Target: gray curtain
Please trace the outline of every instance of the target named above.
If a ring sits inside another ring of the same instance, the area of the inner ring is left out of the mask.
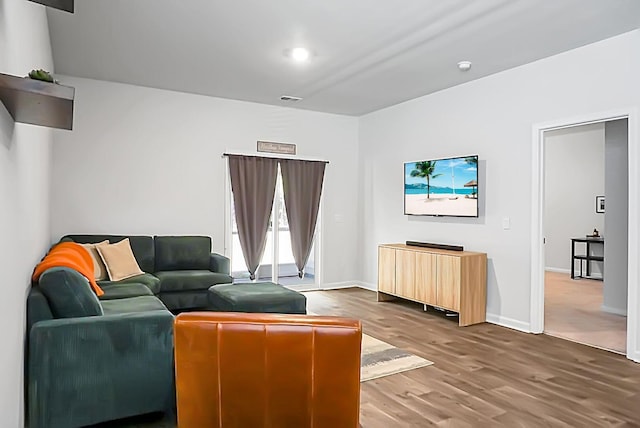
[[[229,155],[229,165],[235,210],[235,214],[239,237],[245,260],[251,279],[254,280],[256,271],[265,248],[267,232],[273,204],[276,184],[278,160],[273,158],[233,155]]]
[[[309,257],[318,215],[321,194],[326,163],[317,161],[281,159],[280,164],[283,182],[284,197],[290,232],[293,256],[298,269],[299,277],[303,277],[303,271]]]

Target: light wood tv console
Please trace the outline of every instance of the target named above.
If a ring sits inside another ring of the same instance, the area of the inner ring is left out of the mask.
[[[485,253],[443,250],[398,244],[383,244],[378,247],[378,288],[377,293],[378,301],[392,300],[399,297],[459,313],[459,325],[464,326],[486,322],[486,279],[487,257]]]

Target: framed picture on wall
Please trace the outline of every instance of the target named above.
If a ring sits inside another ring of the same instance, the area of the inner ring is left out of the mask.
[[[605,196],[596,196],[596,213],[605,213]]]

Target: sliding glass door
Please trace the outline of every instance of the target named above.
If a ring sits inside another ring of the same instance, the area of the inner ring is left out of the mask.
[[[304,270],[304,278],[299,278],[293,255],[288,223],[284,201],[281,172],[278,172],[277,184],[265,249],[255,277],[257,281],[270,281],[289,286],[317,284],[316,270],[317,252],[317,237],[319,234],[320,220],[317,225],[312,250]],[[231,251],[232,273],[235,282],[246,282],[250,281],[238,235],[233,204],[233,198],[229,197],[231,208],[230,212],[231,222]]]

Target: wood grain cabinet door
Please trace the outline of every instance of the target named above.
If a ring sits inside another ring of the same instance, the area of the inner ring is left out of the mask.
[[[396,250],[396,295],[410,299],[416,299],[415,281],[416,259],[416,252],[412,251]]]
[[[460,308],[460,292],[461,270],[461,264],[460,257],[444,255],[437,255],[437,296],[438,306],[458,312]]]
[[[416,281],[415,286],[416,292],[415,299],[420,302],[430,305],[437,305],[437,277],[436,273],[437,265],[437,255],[423,252],[416,252]]]
[[[395,281],[396,269],[396,250],[391,248],[379,247],[378,258],[378,290],[385,293],[396,294],[396,285]]]

